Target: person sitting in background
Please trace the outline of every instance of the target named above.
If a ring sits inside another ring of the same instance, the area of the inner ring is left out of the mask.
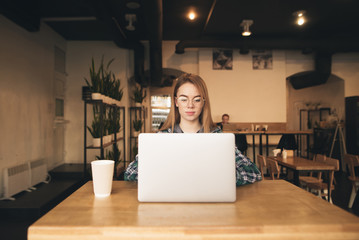
[[[239,134],[235,134],[235,143],[238,149],[244,154],[248,147],[247,139],[246,141],[246,135]],[[222,122],[216,124],[219,126],[220,126],[221,130],[223,130],[223,125],[228,124],[229,124],[229,118],[230,118],[228,114],[226,113],[222,115]]]
[[[219,126],[220,126],[221,130],[223,130],[223,126],[224,124],[228,124],[229,122],[229,115],[225,113],[225,114],[222,115],[222,122],[216,124]]]
[[[211,114],[210,105],[207,88],[202,78],[197,75],[191,74],[184,74],[177,79],[172,98],[171,110],[165,122],[160,130],[163,133],[222,133],[221,129],[213,122]],[[236,178],[236,186],[252,183],[261,180],[261,174],[256,165],[236,148],[235,148]],[[124,175],[125,180],[130,181],[137,181],[138,173],[138,155],[135,159],[127,168]],[[179,145],[179,151],[184,151],[180,147]]]

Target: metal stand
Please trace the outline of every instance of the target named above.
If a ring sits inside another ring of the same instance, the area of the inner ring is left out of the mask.
[[[332,143],[330,152],[329,157],[331,157],[333,152],[334,147],[337,136],[339,134],[338,138],[340,145],[340,150],[341,160],[342,166],[341,166],[343,171],[345,171],[345,166],[342,165],[345,165],[343,160],[344,154],[346,154],[347,153],[345,140],[343,132],[343,128],[342,128],[341,124],[338,123],[336,128],[335,131],[333,138],[333,142]]]

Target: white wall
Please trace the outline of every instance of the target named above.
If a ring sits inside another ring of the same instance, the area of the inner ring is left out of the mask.
[[[186,49],[185,53],[181,54],[176,54],[175,51],[175,45],[179,42],[177,41],[163,41],[162,46],[162,58],[163,68],[171,68],[181,70],[188,73],[198,74],[199,72],[199,64],[198,53],[199,55],[198,49]]]
[[[337,53],[339,54],[334,54],[332,58],[332,73],[341,78],[345,80],[344,93],[345,97],[355,96],[359,96],[359,53]]]
[[[116,58],[110,66],[110,70],[115,73],[116,77],[121,80],[121,85],[124,89],[124,94],[120,104],[126,107],[126,116],[128,117],[127,107],[129,106],[128,84],[128,80],[133,74],[133,51],[119,48],[113,42],[79,41],[69,41],[67,45],[68,46],[67,55],[67,70],[68,74],[65,95],[65,119],[69,121],[66,128],[65,135],[65,163],[83,163],[84,155],[83,149],[84,145],[84,103],[82,100],[82,86],[86,86],[85,77],[89,80],[89,69],[91,65],[92,56],[95,60],[95,65],[97,69],[99,65],[103,55],[105,65],[111,58]],[[94,160],[96,155],[100,155],[99,150],[88,150],[87,162]],[[92,117],[92,108],[88,106],[88,116]],[[90,146],[91,140],[91,136],[88,131],[88,143]],[[127,119],[127,129],[129,129],[129,122]],[[88,121],[88,125],[91,125],[91,121]]]
[[[286,122],[286,97],[285,66],[285,56],[284,51],[273,51],[273,69],[263,70],[252,70],[252,54],[240,55],[239,50],[233,49],[233,70],[212,70],[212,49],[201,49],[199,59],[199,75],[206,81],[210,96],[211,102],[212,114],[215,121],[220,121],[223,113],[228,113],[232,122]]]
[[[55,112],[54,89],[54,47],[55,45],[66,51],[66,43],[64,39],[54,32],[46,25],[42,24],[39,32],[31,33],[13,23],[6,18],[0,15],[0,108],[0,131],[1,135],[0,142],[0,193],[2,193],[3,168],[13,166],[28,161],[43,158],[49,162],[51,168],[51,161],[53,158],[53,137]]]

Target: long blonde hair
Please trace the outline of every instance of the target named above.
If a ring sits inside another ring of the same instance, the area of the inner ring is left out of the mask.
[[[176,79],[176,83],[173,89],[173,93],[172,95],[170,112],[166,120],[160,130],[164,130],[170,128],[174,129],[175,124],[180,124],[180,116],[179,111],[175,104],[175,99],[177,96],[177,91],[183,84],[188,83],[192,83],[198,90],[201,96],[204,100],[204,104],[199,119],[200,124],[202,124],[205,133],[211,132],[216,126],[212,120],[209,97],[206,85],[204,81],[200,76],[193,74],[184,74]]]

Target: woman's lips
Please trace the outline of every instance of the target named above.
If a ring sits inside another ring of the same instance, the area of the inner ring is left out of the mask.
[[[195,112],[189,111],[191,112],[186,112],[187,115],[191,116],[195,114]]]

